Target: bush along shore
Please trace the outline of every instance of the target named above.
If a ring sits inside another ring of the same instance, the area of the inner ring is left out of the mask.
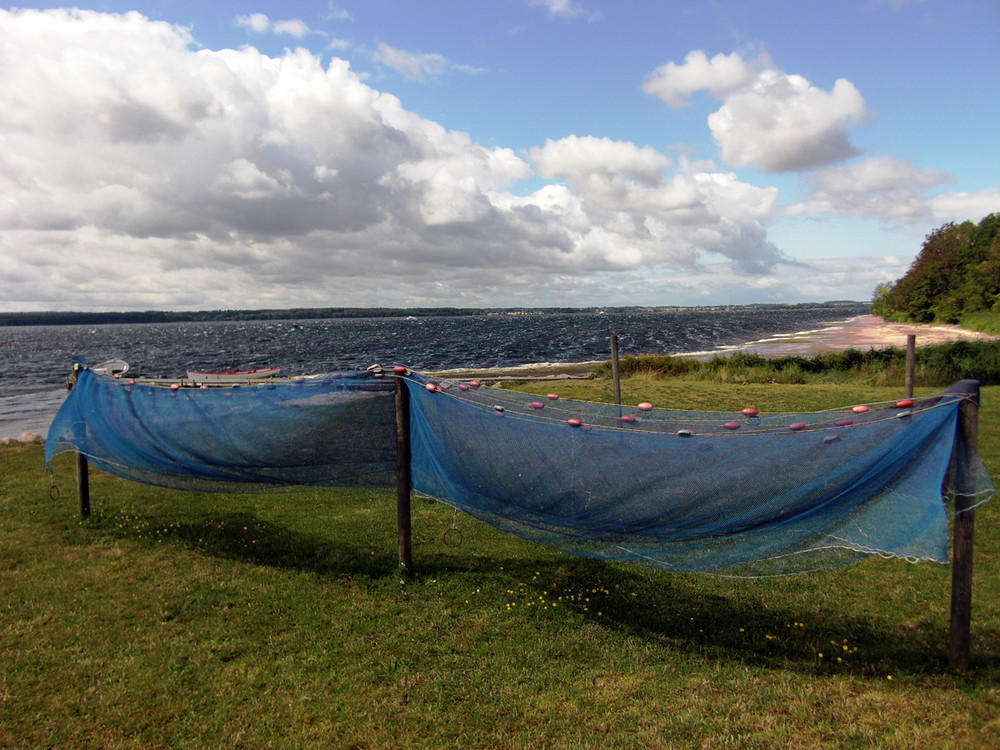
[[[878,386],[903,385],[906,375],[906,350],[898,347],[865,350],[851,349],[812,356],[787,356],[770,358],[757,354],[743,353],[702,361],[683,357],[651,355],[624,356],[620,361],[619,367],[622,377],[675,377],[724,383],[783,383],[788,384],[852,382]],[[945,386],[962,379],[975,379],[986,385],[1000,384],[1000,341],[992,340],[960,341],[916,347],[916,382],[928,386]],[[612,365],[608,362],[595,367],[595,377],[610,377]]]

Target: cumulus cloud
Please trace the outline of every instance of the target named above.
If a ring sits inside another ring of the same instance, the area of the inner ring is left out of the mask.
[[[0,11],[0,87],[6,93],[0,120],[0,305],[8,309],[71,308],[121,309],[288,306],[450,304],[475,305],[552,304],[559,288],[568,300],[585,290],[606,300],[649,304],[652,293],[616,282],[679,270],[683,276],[720,263],[736,278],[795,268],[767,239],[766,224],[775,211],[776,188],[753,186],[710,164],[676,163],[657,149],[603,138],[570,136],[550,141],[521,156],[506,148],[488,148],[405,109],[397,99],[371,87],[340,58],[327,63],[302,48],[272,58],[254,49],[196,49],[188,31],[133,14],[115,15],[76,10]],[[547,183],[528,195],[514,188],[532,172]]]
[[[927,190],[952,181],[950,176],[935,169],[919,169],[906,161],[887,156],[879,156],[841,167],[831,167],[816,171],[808,177],[813,191],[808,200],[786,208],[787,215],[837,213],[857,217],[904,224],[926,223],[934,219],[927,197]]]
[[[687,55],[683,64],[679,65],[673,62],[661,66],[648,76],[641,88],[645,93],[659,97],[671,107],[685,107],[689,95],[698,91],[707,90],[718,98],[750,83],[754,77],[752,66],[744,61],[738,53],[728,55],[718,54],[710,59],[702,50],[694,50]]]
[[[704,90],[723,101],[722,107],[708,117],[708,123],[723,160],[736,167],[756,166],[770,172],[804,170],[842,161],[860,154],[850,139],[849,129],[869,117],[863,98],[854,85],[845,79],[838,79],[830,92],[820,89],[801,76],[787,74],[771,67],[765,56],[747,64],[739,54],[717,55],[710,59],[701,50],[687,54],[683,64],[669,63],[656,69],[642,85],[646,93],[657,96],[672,107],[683,106],[690,94]]]

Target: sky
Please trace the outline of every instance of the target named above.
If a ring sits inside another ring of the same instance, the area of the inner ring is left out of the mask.
[[[393,307],[674,306],[869,300],[876,285],[903,276],[930,231],[948,222],[977,221],[1000,209],[1000,9],[996,0],[614,0],[262,0],[258,1],[102,0],[67,8],[52,3],[0,3],[0,311]]]

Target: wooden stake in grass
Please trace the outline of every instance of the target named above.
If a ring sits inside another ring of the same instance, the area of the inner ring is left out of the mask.
[[[963,673],[968,669],[970,647],[974,518],[974,498],[970,490],[972,471],[970,456],[965,456],[957,468],[957,481],[954,490],[955,515],[952,560],[952,589],[949,657],[950,667]],[[970,453],[976,450],[978,442],[978,421],[980,382],[972,380],[963,380],[956,384],[956,392],[968,395],[960,406],[958,425],[959,437],[965,441]]]
[[[410,492],[411,488],[409,396],[408,389],[403,377],[397,375],[395,387],[396,433],[396,446],[397,450],[396,463],[397,528],[399,567],[403,573],[412,573],[412,561]]]
[[[77,481],[80,517],[85,520],[90,517],[89,467],[87,459],[84,454],[77,452],[76,457]],[[67,391],[71,390],[75,384],[79,371],[84,368],[80,363],[74,363],[72,373],[66,384]]]

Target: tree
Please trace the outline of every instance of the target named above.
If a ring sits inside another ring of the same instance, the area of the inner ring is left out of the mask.
[[[886,319],[896,312],[894,301],[894,293],[897,282],[880,282],[876,287],[872,296],[872,306],[871,313]]]

